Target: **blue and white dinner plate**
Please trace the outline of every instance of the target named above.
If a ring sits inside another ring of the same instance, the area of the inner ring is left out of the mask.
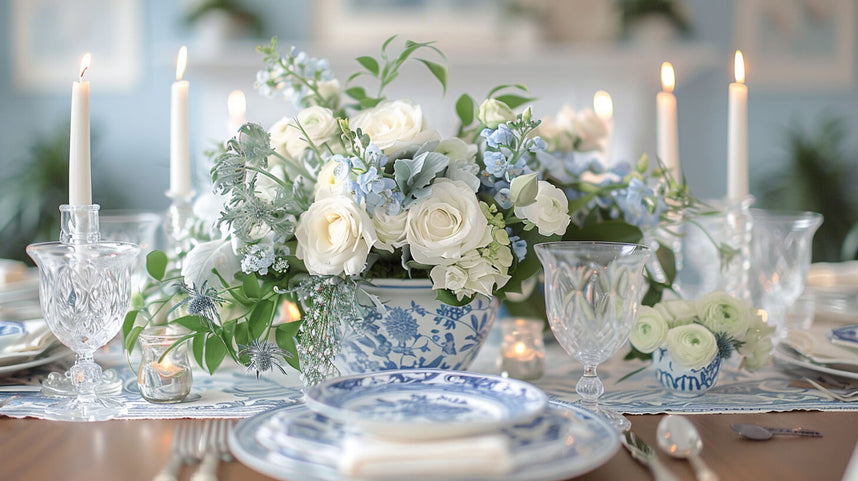
[[[831,329],[829,339],[832,343],[852,348],[858,348],[858,325],[850,325]]]
[[[276,479],[296,481],[356,481],[338,471],[338,461],[342,456],[342,442],[349,436],[368,436],[362,433],[352,431],[344,424],[313,411],[306,404],[297,404],[268,411],[241,421],[231,433],[229,441],[231,450],[237,459],[252,469]],[[588,472],[607,462],[616,452],[620,446],[618,432],[604,419],[578,406],[552,401],[542,413],[532,420],[503,429],[501,433],[509,438],[513,469],[506,475],[480,478],[485,481],[550,481],[568,479]],[[408,477],[421,481],[438,479],[437,475],[428,474],[424,477]],[[459,478],[444,478],[448,481]]]
[[[497,376],[436,369],[408,369],[367,373],[331,379],[310,388],[305,392],[305,401],[312,410],[366,432],[387,438],[403,440],[433,439],[496,431],[511,425],[531,420],[545,409],[547,398],[542,390],[526,382]]]

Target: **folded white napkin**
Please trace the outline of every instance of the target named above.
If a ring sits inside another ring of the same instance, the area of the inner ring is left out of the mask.
[[[806,285],[812,287],[854,287],[858,288],[858,261],[845,261],[847,262],[829,263],[816,263],[812,264],[808,272],[806,280]]]
[[[508,437],[501,434],[488,434],[486,435],[427,441],[397,441],[372,438],[365,436],[350,436],[343,441],[342,452],[338,467],[340,472],[351,477],[378,479],[408,479],[412,478],[441,479],[446,477],[467,478],[487,478],[505,474],[512,470],[512,464]]]
[[[849,364],[858,366],[858,349],[848,347],[832,343],[828,337],[832,327],[823,325],[815,326],[805,330],[791,330],[782,342],[817,363],[830,364]]]
[[[23,262],[5,259],[0,259],[0,286],[24,280],[27,276],[27,266]]]

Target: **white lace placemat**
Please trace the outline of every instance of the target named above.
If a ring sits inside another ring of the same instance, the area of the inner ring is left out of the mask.
[[[619,378],[643,366],[643,362],[624,362],[620,353],[597,370],[606,390],[600,401],[624,414],[770,412],[795,410],[858,411],[858,402],[848,403],[831,400],[820,391],[790,385],[803,375],[816,376],[811,372],[787,372],[776,366],[770,366],[752,374],[737,370],[735,361],[723,364],[716,386],[704,395],[691,399],[672,396],[660,387],[650,367],[618,383]],[[121,363],[115,366],[124,381],[122,396],[129,410],[120,419],[215,418],[244,418],[273,408],[302,402],[302,395],[297,373],[289,369],[289,375],[266,373],[259,377],[240,368],[223,369],[212,376],[195,370],[193,389],[187,401],[175,404],[154,404],[144,401],[137,392],[136,375],[127,365]],[[544,377],[534,383],[549,393],[552,399],[573,402],[579,399],[574,387],[582,372],[582,367],[563,352],[558,345],[550,342],[546,357],[547,372]],[[33,385],[16,392],[14,386],[5,386],[0,392],[0,403],[13,396],[17,396],[0,409],[0,414],[15,417],[45,418],[44,408],[57,400],[33,391]],[[498,352],[497,344],[488,344],[472,366],[473,371],[496,374],[495,360]],[[23,379],[38,379],[30,372]]]

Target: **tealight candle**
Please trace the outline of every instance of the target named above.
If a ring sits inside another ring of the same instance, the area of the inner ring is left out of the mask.
[[[153,403],[174,403],[183,401],[190,392],[192,381],[192,375],[186,341],[170,350],[173,344],[182,339],[183,335],[179,333],[170,333],[165,326],[158,326],[149,328],[141,332],[138,338],[143,353],[138,372],[138,388],[142,397],[146,400]]]
[[[501,323],[503,337],[498,365],[502,376],[528,380],[539,379],[544,373],[544,346],[542,334],[544,322],[538,319],[504,319]]]

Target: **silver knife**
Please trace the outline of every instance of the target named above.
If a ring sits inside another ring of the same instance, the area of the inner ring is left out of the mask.
[[[643,464],[648,467],[653,476],[656,481],[679,481],[658,459],[656,452],[641,438],[632,432],[627,430],[624,438],[621,439],[622,443],[634,458]]]

